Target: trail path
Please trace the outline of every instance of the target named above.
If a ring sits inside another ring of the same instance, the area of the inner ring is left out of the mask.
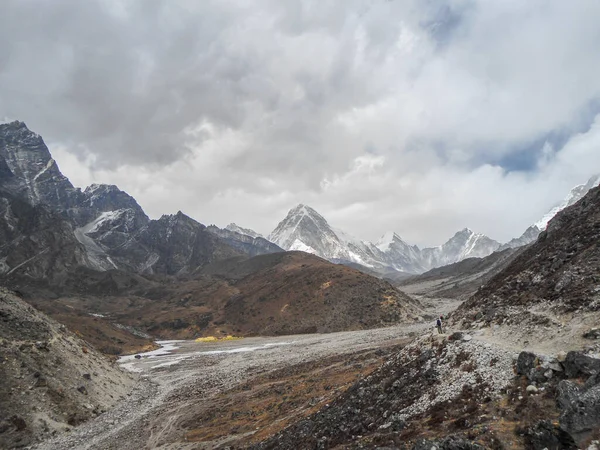
[[[430,321],[372,330],[278,337],[261,337],[215,343],[199,343],[192,341],[168,341],[162,351],[151,352],[138,359],[129,356],[121,360],[122,367],[138,373],[139,382],[128,398],[115,408],[68,433],[33,447],[40,450],[59,449],[139,449],[160,447],[166,449],[198,448],[198,443],[185,445],[182,423],[190,410],[209,403],[215,395],[267,372],[336,355],[354,353],[358,351],[395,345],[409,337],[420,334],[433,328],[434,324]]]

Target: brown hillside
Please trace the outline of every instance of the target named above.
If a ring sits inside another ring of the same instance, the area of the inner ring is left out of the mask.
[[[194,338],[199,336],[232,334],[240,336],[290,334],[312,332],[328,332],[378,327],[412,319],[419,309],[419,304],[386,282],[342,265],[336,265],[315,256],[300,252],[288,252],[258,256],[247,259],[238,258],[209,265],[195,276],[186,278],[127,276],[119,272],[101,274],[96,281],[90,277],[80,280],[79,284],[72,281],[64,282],[70,288],[60,292],[55,300],[33,295],[31,301],[52,315],[67,323],[100,346],[99,340],[106,340],[105,347],[125,349],[127,343],[119,342],[123,337],[102,336],[111,325],[129,326],[158,338]],[[91,313],[103,316],[90,318]],[[96,332],[102,326],[102,333]]]

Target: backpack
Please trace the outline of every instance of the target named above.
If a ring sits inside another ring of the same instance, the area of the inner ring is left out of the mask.
[[[442,323],[440,319],[437,319],[436,325],[439,327],[443,324]]]

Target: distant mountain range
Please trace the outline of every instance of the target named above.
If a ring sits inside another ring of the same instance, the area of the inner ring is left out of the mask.
[[[0,238],[5,244],[0,250],[0,276],[19,273],[42,278],[57,277],[70,267],[81,266],[100,271],[119,269],[145,274],[164,274],[171,275],[191,273],[212,261],[241,255],[254,256],[290,250],[304,251],[337,263],[358,264],[381,274],[396,272],[415,274],[473,257],[484,257],[499,249],[519,247],[534,241],[550,219],[559,211],[581,199],[590,189],[600,183],[600,176],[593,177],[585,184],[574,188],[565,200],[519,237],[504,245],[465,227],[441,246],[422,249],[407,243],[395,232],[386,233],[376,244],[360,240],[330,225],[324,217],[308,206],[301,204],[292,209],[267,238],[254,231],[232,223],[223,229],[212,225],[207,227],[180,212],[153,220],[148,217],[134,198],[112,185],[94,184],[83,190],[74,187],[61,172],[40,136],[28,129],[24,123],[19,121],[0,125],[0,205],[4,211],[0,224]]]
[[[467,228],[458,232],[441,246],[421,249],[417,246],[408,244],[396,233],[388,232],[375,244],[355,238],[340,230],[330,226],[324,217],[308,206],[301,204],[290,210],[287,215],[269,236],[269,240],[286,250],[299,250],[315,254],[331,261],[358,264],[383,273],[394,271],[409,273],[422,273],[432,269],[456,263],[468,258],[485,257],[496,251],[520,247],[534,242],[550,221],[557,213],[574,204],[586,195],[590,189],[600,184],[600,174],[593,177],[585,184],[573,188],[564,201],[552,209],[537,222],[526,230],[523,235],[503,245],[485,235],[476,233]]]
[[[286,217],[269,236],[270,240],[286,250],[299,250],[315,254],[335,262],[349,262],[384,271],[392,270],[409,273],[421,273],[432,268],[456,262],[466,258],[487,256],[501,246],[499,243],[485,236],[466,229],[459,231],[442,246],[422,249],[408,244],[395,233],[386,233],[376,244],[366,241],[362,241],[330,226],[324,217],[308,206],[301,204],[290,210]]]

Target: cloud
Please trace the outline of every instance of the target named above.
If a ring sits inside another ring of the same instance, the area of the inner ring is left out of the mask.
[[[596,116],[600,110],[600,58],[596,57],[600,34],[596,22],[600,6],[536,0],[524,2],[350,0],[346,2],[300,0],[295,2],[234,0],[190,1],[95,0],[7,1],[0,20],[0,116],[19,118],[46,138],[62,170],[78,184],[113,182],[136,197],[151,216],[182,210],[205,223],[234,221],[267,234],[295,202],[309,203],[337,225],[367,240],[393,228],[415,244],[439,244],[465,225],[503,241],[516,236],[576,184],[598,171]]]

